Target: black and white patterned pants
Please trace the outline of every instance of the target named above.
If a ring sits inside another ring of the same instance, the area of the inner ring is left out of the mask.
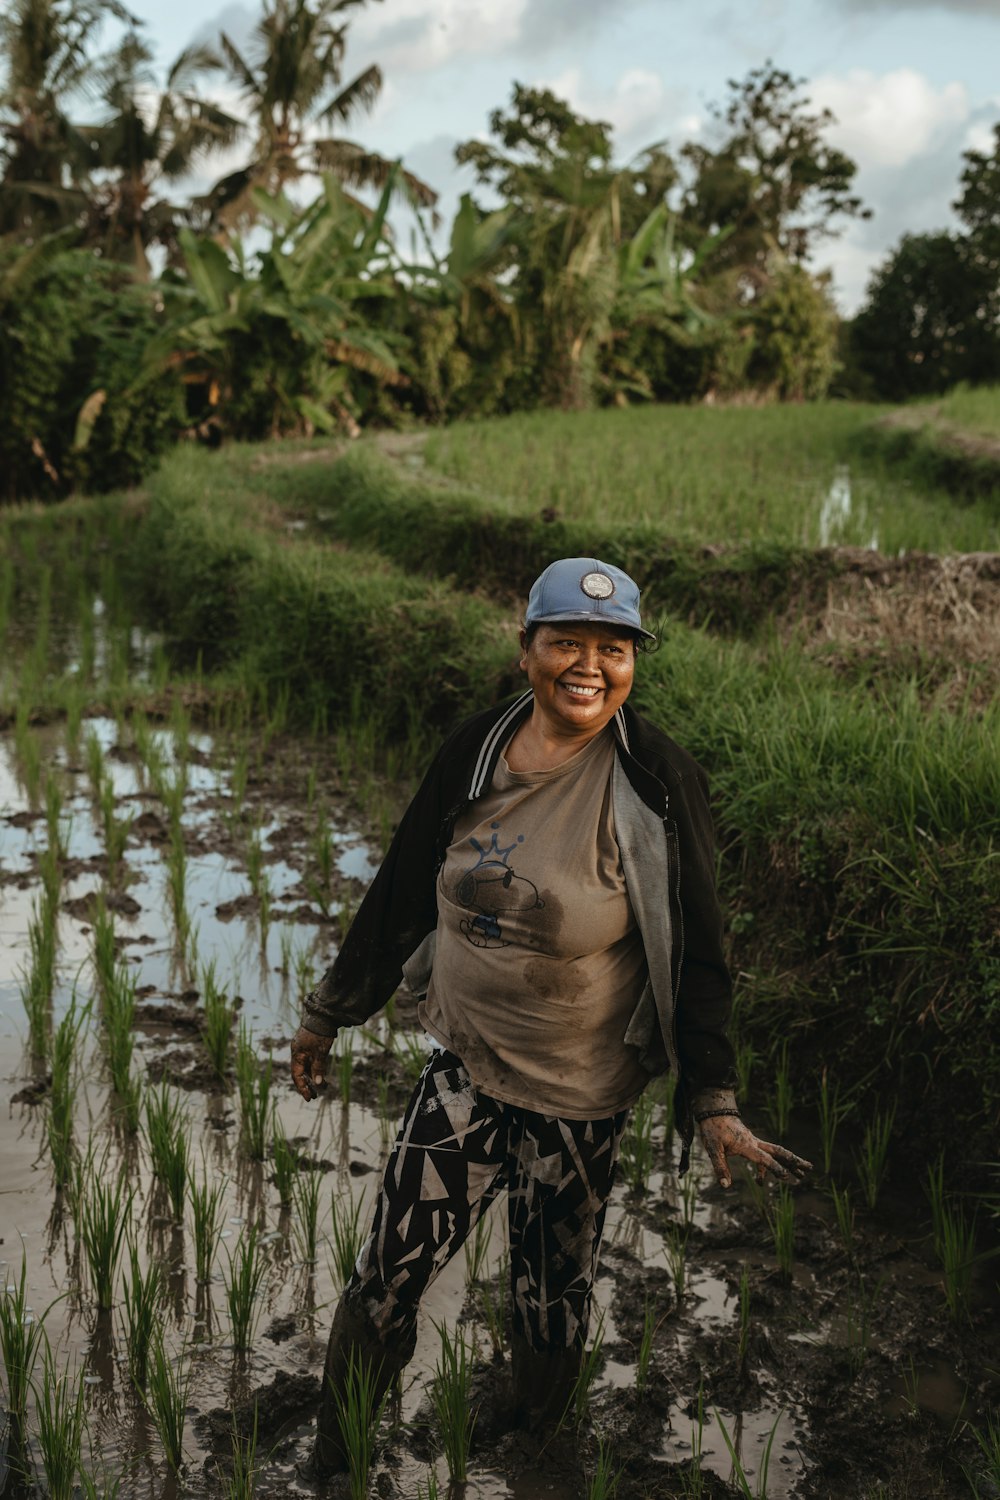
[[[507,1188],[513,1328],[535,1351],[580,1348],[585,1341],[602,1230],[628,1111],[593,1121],[568,1120],[505,1104],[477,1091],[460,1059],[448,1051],[433,1051],[416,1086],[387,1165],[369,1236],[344,1295],[377,1331],[378,1339],[408,1359],[415,1341],[417,1308],[422,1294],[464,1242],[480,1216],[502,1189]]]

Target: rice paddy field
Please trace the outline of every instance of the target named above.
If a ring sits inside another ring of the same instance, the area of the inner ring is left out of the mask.
[[[497,1208],[425,1299],[415,1357],[340,1493],[400,1500],[767,1496],[801,1500],[947,1500],[1000,1494],[997,1112],[1000,1100],[998,915],[1000,488],[964,497],[890,461],[869,435],[881,412],[830,407],[553,414],[368,441],[348,453],[324,444],[175,453],[145,492],[0,513],[0,1084],[5,1112],[0,1179],[0,1347],[6,1416],[0,1492],[14,1496],[289,1496],[321,1493],[305,1471],[331,1309],[363,1236],[375,1183],[426,1048],[405,990],[380,1017],[337,1040],[328,1094],[309,1107],[291,1091],[286,1053],[302,996],[332,959],[424,761],[448,723],[518,686],[516,631],[527,583],[553,555],[580,550],[631,566],[662,622],[663,649],[641,662],[637,700],[711,771],[739,997],[735,1028],[747,1118],[816,1162],[811,1181],[790,1193],[741,1178],[723,1194],[701,1155],[679,1181],[670,1087],[656,1085],[633,1111],[608,1224],[588,1361],[560,1435],[544,1446],[510,1431],[504,1221]]]

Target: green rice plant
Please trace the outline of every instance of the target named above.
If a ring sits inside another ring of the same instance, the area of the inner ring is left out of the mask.
[[[835,1138],[843,1113],[840,1101],[840,1091],[839,1084],[835,1084],[831,1090],[826,1067],[821,1073],[818,1101],[823,1169],[828,1176],[831,1170]]]
[[[976,1465],[976,1473],[967,1466],[963,1464],[963,1470],[975,1500],[984,1500],[1000,1491],[1000,1413],[994,1410],[986,1409],[984,1425],[980,1426],[969,1424],[969,1428],[982,1454],[982,1461]]]
[[[269,1054],[263,1066],[259,1062],[248,1027],[244,1024],[240,1029],[237,1041],[235,1067],[241,1119],[241,1142],[246,1153],[253,1160],[263,1161],[265,1156],[268,1130],[271,1117],[272,1061]]]
[[[55,851],[57,858],[61,860],[66,859],[66,837],[62,826],[63,800],[59,779],[51,767],[47,773],[45,785],[45,808],[49,848]]]
[[[38,805],[41,791],[41,753],[38,738],[30,724],[30,710],[28,698],[26,694],[19,699],[15,712],[15,756],[20,781],[32,809]]]
[[[50,1348],[46,1344],[43,1379],[40,1385],[35,1385],[35,1429],[49,1500],[73,1500],[76,1477],[81,1465],[81,1452],[85,1421],[83,1371],[71,1372],[68,1366],[60,1374]]]
[[[75,1159],[74,1136],[74,1122],[77,1093],[77,1075],[75,1063],[79,1035],[90,1008],[78,1008],[75,996],[53,1035],[51,1057],[51,1079],[46,1120],[46,1137],[56,1182],[61,1185],[67,1185],[72,1177]]]
[[[793,1194],[785,1184],[780,1184],[770,1201],[768,1216],[768,1223],[780,1274],[785,1281],[791,1280],[794,1265],[795,1245],[795,1202]]]
[[[334,1185],[331,1200],[331,1226],[330,1243],[332,1251],[332,1271],[336,1286],[342,1290],[351,1277],[361,1249],[364,1237],[364,1227],[361,1221],[362,1198],[354,1199],[350,1192],[341,1194]]]
[[[97,992],[103,1002],[115,982],[117,965],[114,922],[113,914],[106,906],[103,891],[98,891],[95,899],[92,926],[92,958]]]
[[[225,1079],[229,1066],[233,1032],[236,1024],[236,1013],[216,979],[215,959],[202,969],[201,981],[204,1009],[204,1027],[203,1036],[207,1052],[220,1079]]]
[[[287,978],[291,974],[294,950],[294,937],[292,929],[286,925],[281,928],[279,936],[279,971],[283,978]]]
[[[335,843],[333,832],[324,810],[319,816],[314,827],[310,847],[310,868],[306,883],[310,898],[318,907],[325,919],[329,918],[332,900],[333,880],[336,862]]]
[[[694,1421],[691,1430],[691,1440],[690,1444],[692,1452],[688,1467],[680,1472],[682,1492],[686,1500],[699,1500],[705,1495],[707,1484],[705,1473],[701,1466],[705,1428],[703,1384],[700,1380],[695,1406]]]
[[[351,1352],[343,1388],[335,1391],[338,1424],[348,1465],[350,1500],[367,1500],[371,1467],[377,1433],[388,1395],[388,1389],[378,1398],[379,1370],[361,1356]]]
[[[376,1100],[380,1142],[385,1146],[393,1136],[394,1117],[390,1101],[390,1083],[388,1078],[385,1074],[380,1072],[376,1078]]]
[[[191,718],[186,706],[180,696],[175,696],[171,704],[170,725],[172,748],[175,765],[179,767],[186,767],[190,757]]]
[[[123,818],[116,817],[117,800],[113,783],[110,778],[105,778],[101,785],[99,804],[102,820],[105,848],[108,864],[109,883],[114,887],[118,883],[128,837],[131,831],[133,816],[130,814]]]
[[[168,1467],[176,1475],[180,1475],[183,1463],[183,1445],[191,1370],[183,1348],[173,1360],[165,1347],[162,1327],[158,1327],[152,1340],[145,1395],[145,1404],[156,1429]]]
[[[664,1235],[664,1253],[673,1286],[676,1299],[679,1304],[683,1299],[686,1285],[687,1269],[687,1261],[688,1229],[684,1225],[669,1224]]]
[[[126,1168],[122,1168],[112,1181],[109,1174],[106,1154],[99,1163],[89,1154],[81,1174],[81,1188],[75,1212],[78,1232],[84,1253],[97,1306],[101,1310],[110,1310],[113,1305],[115,1279],[125,1236],[129,1228],[134,1193],[128,1188]]]
[[[441,1343],[431,1389],[431,1399],[451,1483],[460,1484],[467,1480],[469,1451],[477,1413],[471,1402],[472,1351],[467,1345],[461,1330],[457,1327],[450,1337],[446,1325],[434,1323]]]
[[[195,1273],[197,1282],[203,1286],[211,1281],[215,1256],[223,1231],[224,1207],[226,1184],[225,1179],[210,1178],[203,1160],[201,1182],[196,1182],[192,1173],[188,1180],[188,1194],[191,1207],[195,1255]]]
[[[57,938],[57,914],[46,898],[41,904],[34,902],[28,930],[30,959],[27,971],[22,974],[20,992],[28,1022],[28,1045],[33,1057],[41,1061],[48,1055],[51,1035],[51,1007],[55,978],[55,965]]]
[[[68,759],[75,761],[78,753],[83,711],[85,704],[85,693],[79,683],[71,682],[64,690],[65,721],[64,726],[64,742]]]
[[[120,1101],[133,1104],[136,1116],[138,1108],[138,1090],[131,1075],[134,1041],[136,986],[135,978],[125,963],[116,965],[112,983],[104,994],[103,1017],[103,1034],[112,1086]],[[134,1131],[138,1122],[136,1117],[129,1127]]]
[[[506,1250],[500,1260],[495,1279],[485,1279],[478,1284],[477,1299],[481,1318],[486,1328],[495,1360],[503,1360],[506,1344],[506,1302],[509,1279],[509,1254]]]
[[[240,1354],[250,1350],[253,1333],[261,1310],[262,1294],[269,1275],[269,1264],[260,1251],[256,1227],[251,1227],[248,1233],[243,1236],[234,1254],[227,1254],[229,1274],[225,1276],[225,1294],[229,1315],[233,1348]]]
[[[631,1193],[636,1195],[645,1193],[654,1159],[653,1132],[654,1118],[654,1102],[647,1092],[641,1096],[632,1109],[628,1126],[622,1139],[620,1161],[622,1173]]]
[[[772,1088],[768,1104],[768,1115],[780,1140],[788,1131],[792,1105],[792,1093],[788,1043],[785,1038],[778,1052],[774,1067]]]
[[[22,1246],[21,1270],[18,1284],[7,1284],[0,1292],[0,1342],[5,1374],[5,1405],[9,1420],[23,1431],[27,1410],[27,1402],[34,1366],[44,1338],[44,1323],[48,1308],[39,1316],[34,1313],[27,1301],[26,1257]],[[8,1265],[7,1278],[12,1273]]]
[[[177,944],[182,951],[186,949],[190,932],[190,917],[186,905],[187,887],[187,856],[182,825],[178,822],[172,825],[166,858],[167,878],[167,887]]]
[[[853,1376],[859,1374],[868,1356],[873,1326],[873,1314],[884,1284],[884,1276],[871,1288],[862,1276],[858,1276],[856,1290],[848,1286],[846,1313],[847,1348],[849,1364]]]
[[[57,915],[61,899],[64,870],[58,849],[48,842],[38,856],[38,869],[42,885],[43,907],[51,916],[54,924],[57,920]]]
[[[128,1264],[123,1274],[120,1325],[128,1363],[129,1374],[137,1391],[144,1395],[147,1388],[151,1351],[160,1322],[160,1312],[164,1291],[163,1275],[159,1264],[153,1260],[143,1272],[137,1242],[130,1236],[128,1244]]]
[[[168,776],[164,767],[156,777],[151,770],[151,779],[154,779],[156,793],[165,809],[172,839],[179,839],[182,833],[184,805],[187,797],[187,774],[185,765],[176,765],[172,776]]]
[[[651,1300],[647,1292],[644,1298],[643,1328],[637,1355],[636,1374],[636,1393],[641,1397],[647,1388],[655,1334],[662,1319],[658,1320],[656,1316],[657,1310],[656,1299]]]
[[[85,757],[88,777],[90,782],[92,796],[95,803],[99,803],[101,791],[105,776],[105,758],[103,748],[97,734],[92,731],[86,736],[85,747]]]
[[[937,1251],[942,1270],[944,1294],[951,1317],[957,1322],[968,1318],[969,1302],[972,1289],[974,1267],[980,1258],[976,1253],[977,1226],[975,1216],[970,1222],[959,1207],[954,1209],[945,1202],[940,1210],[940,1240]]]
[[[840,1192],[835,1183],[831,1183],[830,1188],[838,1229],[843,1246],[848,1256],[853,1256],[854,1246],[855,1212],[850,1200],[850,1188],[846,1187]]]
[[[463,1247],[466,1267],[466,1285],[471,1286],[482,1278],[491,1237],[489,1214],[483,1211],[477,1219],[473,1232],[466,1239]]]
[[[699,1189],[697,1176],[693,1171],[687,1173],[680,1184],[679,1203],[681,1211],[681,1220],[685,1233],[689,1233],[694,1224]]]
[[[729,1453],[732,1465],[732,1477],[741,1496],[746,1500],[767,1500],[767,1479],[774,1439],[784,1411],[780,1411],[775,1419],[764,1447],[755,1488],[751,1489],[749,1480],[734,1442],[718,1410],[713,1407],[713,1412]]]
[[[606,1446],[603,1438],[599,1436],[597,1464],[588,1484],[587,1500],[614,1500],[624,1469],[617,1470],[613,1467],[610,1444]]]
[[[175,1221],[183,1218],[188,1173],[189,1141],[188,1123],[186,1113],[178,1098],[172,1095],[168,1085],[163,1082],[159,1089],[148,1091],[145,1098],[145,1135],[154,1177],[166,1188]]]
[[[265,871],[262,877],[258,893],[258,924],[260,944],[262,951],[266,950],[272,912],[272,897],[269,880]]]
[[[430,1468],[425,1480],[418,1480],[417,1489],[417,1500],[440,1500],[440,1494],[435,1471]]]
[[[277,1117],[275,1117],[271,1140],[271,1154],[275,1185],[278,1191],[279,1202],[283,1210],[289,1208],[292,1204],[299,1164],[297,1153],[293,1150]]]
[[[571,1414],[576,1427],[580,1426],[587,1415],[591,1395],[603,1357],[604,1325],[604,1317],[602,1312],[590,1344],[584,1349],[579,1370],[573,1384],[572,1390],[567,1406],[567,1415]]]
[[[744,1382],[748,1376],[751,1329],[752,1329],[749,1266],[744,1262],[741,1272],[738,1295],[739,1317],[737,1360],[739,1379]]]
[[[339,1097],[342,1105],[346,1107],[351,1103],[352,1080],[354,1057],[352,1028],[344,1028],[338,1033],[336,1045],[336,1067],[338,1083]]]
[[[294,966],[296,982],[300,995],[304,995],[312,988],[315,977],[315,970],[310,949],[305,946],[296,951]]]
[[[256,825],[252,830],[247,840],[245,855],[248,876],[252,893],[259,898],[260,893],[265,876],[264,867],[264,857],[260,825]]]
[[[897,1105],[893,1104],[885,1113],[878,1111],[866,1126],[860,1155],[856,1155],[856,1165],[866,1204],[871,1211],[875,1209],[885,1177],[888,1163],[888,1153]]]
[[[231,1465],[229,1471],[221,1473],[223,1500],[256,1500],[258,1493],[257,1481],[264,1464],[258,1455],[258,1405],[255,1399],[253,1410],[253,1419],[250,1431],[243,1435],[237,1424],[235,1414],[231,1415],[232,1425],[230,1436],[231,1448]]]
[[[310,1265],[315,1264],[317,1257],[319,1205],[322,1173],[317,1169],[297,1172],[294,1181],[294,1198],[296,1214],[295,1226],[297,1238],[303,1261]]]

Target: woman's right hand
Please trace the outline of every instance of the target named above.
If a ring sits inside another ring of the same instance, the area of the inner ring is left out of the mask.
[[[326,1088],[325,1067],[334,1040],[332,1036],[321,1035],[300,1027],[291,1040],[291,1070],[293,1085],[305,1101],[312,1101]]]

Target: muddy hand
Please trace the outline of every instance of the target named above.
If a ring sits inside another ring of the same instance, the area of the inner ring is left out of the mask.
[[[291,1044],[291,1071],[293,1085],[304,1100],[311,1101],[326,1088],[325,1067],[334,1038],[317,1034],[300,1027],[293,1037]]]
[[[732,1183],[732,1176],[728,1161],[729,1156],[741,1156],[757,1166],[759,1179],[763,1180],[765,1173],[770,1173],[781,1181],[795,1183],[811,1170],[812,1164],[780,1145],[759,1140],[737,1115],[708,1117],[700,1125],[701,1135],[720,1186],[728,1189]]]

